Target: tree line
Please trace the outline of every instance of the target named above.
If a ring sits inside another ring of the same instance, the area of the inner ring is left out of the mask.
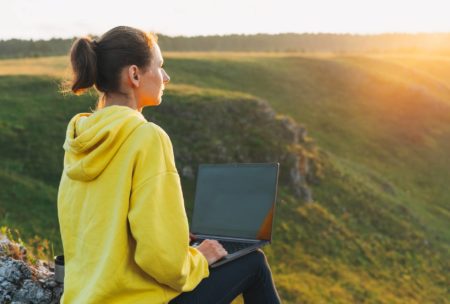
[[[364,52],[390,52],[394,51],[450,53],[450,33],[420,34],[384,34],[372,35],[309,33],[299,34],[291,33],[283,34],[225,35],[187,37],[181,36],[172,37],[159,34],[159,44],[164,51],[205,51],[262,52],[326,52],[341,53]],[[0,58],[10,58],[55,56],[68,54],[71,46],[76,37],[65,39],[55,38],[48,40],[24,40],[18,39],[0,40]]]

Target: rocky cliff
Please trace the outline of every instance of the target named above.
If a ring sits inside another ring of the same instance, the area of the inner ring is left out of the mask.
[[[323,165],[319,156],[319,150],[312,139],[308,135],[305,127],[298,124],[288,116],[277,114],[266,101],[258,99],[252,96],[224,93],[223,91],[194,88],[187,86],[175,86],[170,92],[166,98],[171,101],[154,108],[145,108],[143,112],[147,119],[161,125],[168,133],[173,142],[176,161],[179,173],[186,178],[194,178],[199,164],[203,163],[262,162],[280,162],[280,185],[289,187],[297,197],[304,201],[309,202],[313,200],[309,184],[319,182],[322,176]]]
[[[16,242],[12,241],[4,235],[0,233],[0,303],[5,304],[54,304],[59,302],[63,290],[61,284],[55,281],[53,267],[47,263],[40,260],[36,260],[27,250],[24,246]]]

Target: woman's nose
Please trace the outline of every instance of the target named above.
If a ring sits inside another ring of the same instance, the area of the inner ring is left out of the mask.
[[[163,76],[163,80],[164,84],[168,83],[170,82],[170,78],[168,74],[164,71]]]

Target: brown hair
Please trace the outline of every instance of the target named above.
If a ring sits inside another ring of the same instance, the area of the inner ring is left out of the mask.
[[[83,94],[86,90],[93,86],[103,94],[97,104],[97,109],[104,107],[104,95],[109,92],[119,93],[120,85],[120,74],[123,68],[129,65],[135,65],[141,68],[145,68],[149,66],[152,58],[151,49],[157,41],[157,36],[152,33],[146,33],[138,29],[126,26],[119,26],[110,30],[104,34],[97,40],[93,40],[89,37],[83,37],[76,40],[73,44],[70,51],[70,57],[73,74],[73,80],[65,86],[70,86],[70,91],[77,95]]]

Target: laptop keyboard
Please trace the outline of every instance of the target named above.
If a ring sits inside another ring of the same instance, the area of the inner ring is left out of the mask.
[[[222,240],[218,242],[224,247],[224,249],[229,253],[227,254],[231,254],[247,247],[249,247],[254,244],[249,243],[245,243],[229,241],[224,241]]]
[[[252,243],[238,242],[232,241],[228,241],[220,240],[219,242],[229,254],[235,253],[236,252],[242,249],[244,249],[253,245]],[[197,240],[193,242],[190,244],[193,246],[197,246],[203,241],[201,240]]]

